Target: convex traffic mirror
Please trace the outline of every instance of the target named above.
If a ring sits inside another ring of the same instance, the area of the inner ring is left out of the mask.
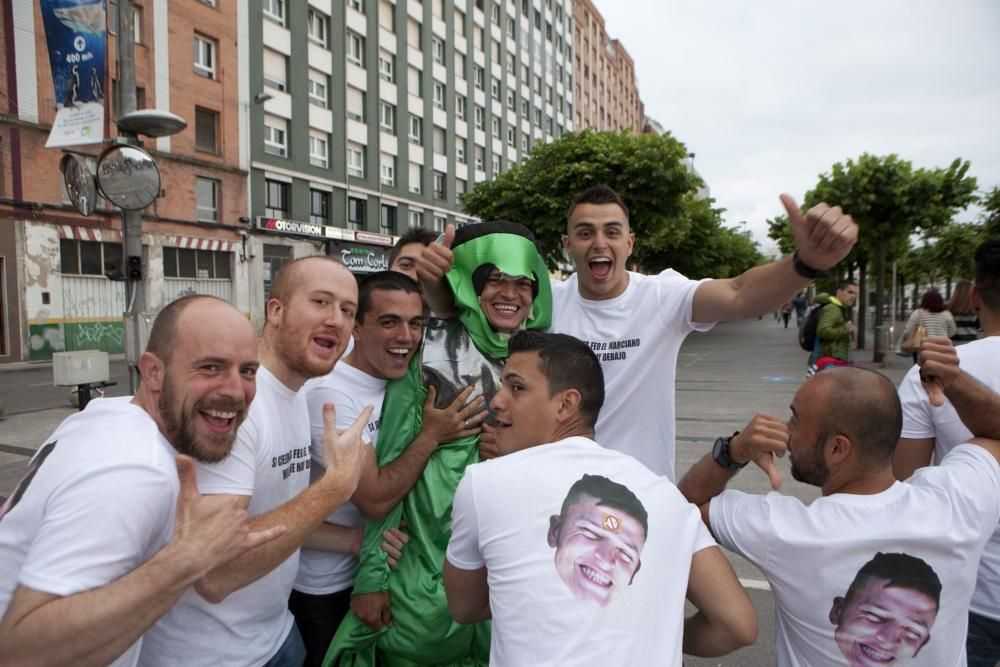
[[[109,148],[100,157],[97,168],[97,183],[105,197],[115,205],[126,210],[138,210],[147,207],[158,197],[160,190],[160,174],[152,157],[142,149],[133,146],[117,145]]]

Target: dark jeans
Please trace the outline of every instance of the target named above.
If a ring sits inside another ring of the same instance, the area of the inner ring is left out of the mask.
[[[968,667],[994,667],[1000,659],[1000,621],[995,620],[970,612],[966,646],[968,662]]]
[[[264,667],[302,667],[305,659],[305,651],[302,638],[294,622],[288,635],[277,653],[266,663]]]
[[[305,667],[320,667],[330,644],[341,622],[350,609],[351,589],[325,595],[312,595],[293,590],[290,597],[288,606],[295,618],[305,646]]]

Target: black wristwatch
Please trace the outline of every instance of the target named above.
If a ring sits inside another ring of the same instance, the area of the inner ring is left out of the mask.
[[[793,255],[793,267],[796,273],[805,278],[812,280],[828,276],[830,272],[816,269],[804,263],[801,259],[798,251],[796,250]]]
[[[730,457],[730,446],[731,440],[740,433],[738,431],[731,436],[727,437],[719,437],[713,445],[712,456],[716,463],[725,469],[732,470],[743,469],[750,461],[740,463],[733,461]]]

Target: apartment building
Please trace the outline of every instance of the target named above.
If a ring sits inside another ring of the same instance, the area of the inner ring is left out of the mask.
[[[122,273],[121,213],[101,199],[93,215],[84,218],[69,203],[58,164],[67,151],[85,160],[93,172],[102,144],[60,149],[44,149],[56,108],[40,3],[0,0],[0,72],[0,208],[0,362],[50,359],[53,352],[82,349],[122,352],[122,313],[126,308],[124,282],[112,278]],[[152,311],[179,295],[193,292],[217,295],[250,312],[243,237],[247,215],[247,172],[240,165],[237,3],[205,0],[138,0],[133,19],[138,107],[168,110],[186,119],[189,127],[175,136],[144,140],[144,148],[155,157],[161,176],[161,197],[142,213],[142,236],[146,269],[146,304]],[[118,2],[107,2],[109,34],[107,48],[105,137],[114,137],[117,108],[116,59]]]
[[[577,129],[589,127],[598,131],[630,129],[638,134],[644,128],[644,106],[639,95],[633,60],[620,42],[607,34],[603,17],[590,0],[573,0],[574,30],[573,38],[576,112],[574,118]]]
[[[526,156],[535,142],[552,140],[573,128],[572,19],[567,0],[310,0],[250,0],[246,19],[248,76],[246,96],[253,227],[252,254],[261,258],[260,283],[264,286],[280,266],[295,257],[325,252],[337,256],[358,272],[385,268],[392,238],[413,225],[442,230],[447,222],[468,222],[461,208],[461,196],[478,182],[492,178]]]

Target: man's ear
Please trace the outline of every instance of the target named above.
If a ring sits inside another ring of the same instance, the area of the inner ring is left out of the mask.
[[[838,434],[828,439],[824,447],[825,453],[828,458],[828,464],[840,464],[849,458],[853,450],[853,444],[847,436],[842,434]]]
[[[845,602],[845,598],[839,596],[834,598],[829,615],[830,622],[835,626],[840,625]]]
[[[143,352],[139,359],[138,364],[139,371],[144,385],[148,386],[150,390],[157,392],[161,390],[165,370],[164,365],[157,356],[150,352]]]
[[[280,325],[281,320],[284,308],[282,303],[279,299],[271,298],[266,302],[266,320],[268,324],[275,325]]]
[[[547,536],[547,540],[549,547],[556,548],[558,545],[558,540],[561,517],[560,515],[550,515],[550,524]]]
[[[557,412],[557,420],[562,423],[569,421],[579,415],[582,398],[580,392],[576,389],[570,388],[559,393],[559,406]]]

